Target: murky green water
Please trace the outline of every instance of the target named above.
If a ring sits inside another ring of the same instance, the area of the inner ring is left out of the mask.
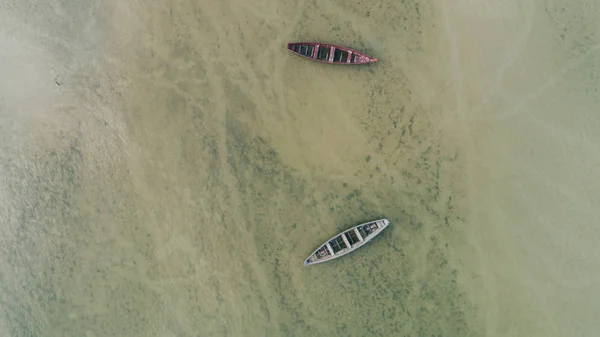
[[[34,4],[6,1],[0,4],[0,178],[0,335],[9,336],[592,336],[598,331],[600,263],[598,215],[600,170],[598,96],[599,38],[596,31],[600,7],[592,3],[561,5],[531,2],[433,4],[411,1],[254,1],[86,2],[75,3],[52,1]],[[302,261],[325,240],[345,228],[379,217],[389,218],[393,224],[367,246],[349,256],[325,264],[303,267]],[[298,40],[331,42],[356,48],[381,59],[371,66],[327,66],[302,59],[286,51],[285,43]]]

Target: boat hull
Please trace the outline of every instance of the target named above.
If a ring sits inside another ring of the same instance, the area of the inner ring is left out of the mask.
[[[304,261],[304,266],[327,262],[346,255],[362,247],[383,231],[390,223],[388,219],[380,219],[373,221],[367,222],[350,228],[339,233],[325,242]]]
[[[287,49],[297,55],[310,60],[318,62],[340,65],[344,64],[349,65],[367,64],[377,62],[378,59],[370,56],[358,51],[345,47],[331,44],[314,42],[296,42],[287,44]]]

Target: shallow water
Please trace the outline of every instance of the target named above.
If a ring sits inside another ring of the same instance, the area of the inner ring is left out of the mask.
[[[530,1],[440,4],[413,2],[300,1],[104,2],[89,0],[76,3],[49,1],[33,5],[11,1],[0,3],[0,156],[1,170],[0,255],[0,334],[8,336],[588,336],[600,331],[600,263],[598,207],[600,203],[599,68],[598,6],[590,1],[559,6]],[[302,262],[319,244],[344,228],[379,217],[389,218],[393,224],[363,249],[326,264],[303,267]],[[351,46],[381,59],[370,66],[330,66],[307,61],[286,51],[285,43],[298,40],[318,40]]]

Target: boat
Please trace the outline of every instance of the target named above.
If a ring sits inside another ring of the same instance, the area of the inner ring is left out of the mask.
[[[311,254],[304,262],[304,266],[330,261],[337,258],[348,254],[363,246],[379,234],[390,224],[389,220],[385,218],[361,224],[339,233],[327,241]]]
[[[332,64],[365,64],[377,62],[378,59],[349,48],[326,43],[310,42],[296,42],[287,44],[287,49],[300,56],[310,59],[314,61]]]

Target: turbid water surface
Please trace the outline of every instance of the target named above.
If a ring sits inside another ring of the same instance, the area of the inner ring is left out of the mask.
[[[0,336],[540,336],[596,336],[600,330],[600,112],[600,6],[597,2],[507,1],[424,2],[420,1],[238,1],[23,1],[0,1]],[[379,217],[388,217],[393,224],[361,250],[326,264],[304,267],[302,261],[325,240],[344,228]],[[285,43],[298,40],[330,42],[353,47],[381,59],[370,66],[331,66],[308,61],[286,51]]]

